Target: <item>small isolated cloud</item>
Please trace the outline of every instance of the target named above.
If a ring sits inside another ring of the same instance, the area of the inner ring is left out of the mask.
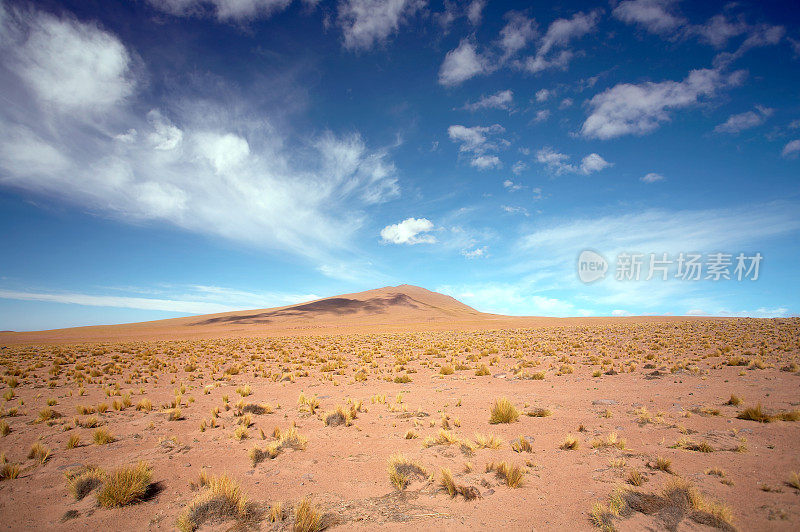
[[[495,135],[506,131],[503,127],[498,124],[494,124],[490,126],[480,126],[468,127],[461,125],[453,125],[448,128],[448,135],[452,141],[460,144],[459,151],[466,152],[483,153],[489,150],[497,149],[498,145],[489,139],[490,135]]]
[[[484,247],[467,250],[462,250],[461,253],[466,259],[477,259],[484,258],[488,257],[488,249],[485,245]]]
[[[408,218],[399,223],[390,225],[381,230],[380,235],[385,243],[414,245],[415,244],[430,244],[436,242],[436,238],[428,233],[433,230],[434,224],[429,220],[425,218]]]
[[[587,175],[597,172],[614,165],[603,159],[598,153],[592,153],[584,157],[579,165],[574,165],[569,162],[570,156],[556,151],[548,145],[537,151],[536,156],[537,162],[544,165],[554,174],[559,175],[570,173]]]
[[[550,116],[550,111],[545,109],[546,110],[541,110],[537,111],[533,119],[533,122],[539,123],[540,122],[546,121]]]
[[[665,179],[663,175],[654,172],[650,172],[640,178],[641,181],[649,184],[661,181]]]
[[[761,106],[756,106],[755,110],[733,115],[732,115],[723,123],[716,126],[713,130],[718,133],[729,133],[734,134],[746,129],[756,127],[764,123],[769,116],[773,113],[773,109],[768,108]]]
[[[639,26],[652,33],[663,35],[674,31],[687,21],[673,12],[673,8],[677,1],[673,0],[625,0],[617,5],[611,13],[614,17],[623,22]]]
[[[748,28],[747,24],[742,20],[731,21],[723,14],[719,14],[710,18],[705,24],[694,26],[688,29],[688,33],[697,35],[701,41],[706,43],[718,49],[723,48],[731,38],[738,36],[747,32]]]
[[[527,187],[525,187],[525,186],[514,182],[510,180],[505,180],[503,183],[503,187],[512,192],[521,190]]]
[[[620,309],[614,309],[616,310],[612,310],[611,315],[615,317],[621,317],[630,316],[632,315],[629,311]]]
[[[541,89],[535,93],[535,97],[536,101],[541,103],[542,102],[546,101],[552,94],[551,90],[545,89]]]
[[[447,53],[444,61],[440,68],[439,75],[439,83],[446,86],[458,85],[468,79],[480,74],[485,74],[493,71],[491,64],[486,58],[481,56],[477,51],[476,46],[467,39],[463,39],[460,43],[458,47]]]
[[[691,309],[686,312],[686,315],[693,316],[701,316],[708,315],[708,312],[705,311],[701,309]]]
[[[525,216],[529,216],[529,212],[524,207],[518,206],[501,205],[501,209],[507,213],[512,214],[521,214]]]
[[[338,6],[338,23],[342,30],[344,38],[344,47],[350,50],[366,50],[386,42],[389,36],[397,32],[400,26],[427,4],[426,0],[341,0]]]
[[[535,201],[541,200],[543,197],[543,192],[541,188],[539,187],[534,187],[532,190],[532,196]]]
[[[510,90],[502,90],[492,95],[484,96],[475,102],[465,104],[464,109],[471,111],[474,111],[482,109],[491,109],[489,108],[509,110],[513,100],[513,92]]]
[[[518,161],[512,166],[512,171],[515,175],[519,175],[527,169],[528,167],[526,163],[522,161]]]
[[[583,135],[591,138],[608,139],[628,134],[643,135],[656,129],[662,123],[670,120],[670,111],[698,104],[701,98],[712,96],[721,89],[741,83],[744,73],[740,71],[729,74],[713,69],[692,70],[683,81],[648,82],[640,84],[621,83],[596,95],[589,102],[592,111],[583,124],[581,130]]]
[[[785,146],[782,151],[782,156],[788,158],[792,158],[797,157],[800,152],[800,139],[796,139],[789,142]]]
[[[502,166],[500,159],[496,156],[492,155],[481,155],[474,158],[470,161],[470,165],[479,169],[480,170],[485,170],[493,168],[498,168]]]
[[[575,53],[567,47],[571,41],[578,39],[594,31],[601,14],[601,10],[595,10],[589,13],[578,12],[568,19],[564,18],[558,19],[551,23],[546,32],[541,38],[535,55],[528,57],[521,61],[521,65],[524,70],[534,73],[550,68],[558,68],[565,69]]]
[[[471,153],[471,165],[482,170],[502,166],[500,158],[490,153],[508,145],[507,141],[496,136],[505,131],[501,125],[496,124],[489,126],[480,126],[468,127],[461,125],[453,125],[448,128],[448,135],[453,142],[459,144],[459,152],[464,153]]]

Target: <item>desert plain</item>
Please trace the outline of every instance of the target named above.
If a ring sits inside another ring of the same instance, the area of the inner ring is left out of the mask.
[[[797,530],[800,519],[800,319],[664,317],[573,319],[513,318],[480,313],[451,298],[416,287],[402,285],[281,308],[126,325],[24,333],[0,333],[0,511],[2,527],[11,530],[324,530]]]

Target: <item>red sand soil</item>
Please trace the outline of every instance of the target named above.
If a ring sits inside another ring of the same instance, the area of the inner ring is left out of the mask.
[[[207,492],[199,483],[200,473],[229,475],[251,499],[254,517],[249,521],[212,511],[200,529],[253,528],[287,530],[295,525],[295,510],[305,498],[320,515],[322,526],[344,530],[494,529],[593,530],[592,507],[606,524],[620,530],[663,529],[796,530],[800,521],[800,489],[791,485],[792,473],[800,468],[800,376],[800,320],[662,318],[588,319],[511,318],[479,313],[449,297],[414,287],[402,286],[325,299],[311,304],[119,326],[0,334],[2,420],[11,429],[0,441],[7,462],[21,465],[19,478],[0,480],[0,514],[7,529],[174,529],[191,502]],[[65,473],[90,464],[108,471],[144,460],[153,470],[146,496],[118,509],[99,506],[96,489],[78,502],[69,491]],[[609,507],[610,497],[619,490],[656,495],[677,478],[690,483],[705,503]],[[252,447],[268,448],[276,426],[284,433],[293,426],[308,441],[304,449],[288,450],[254,465],[248,455]],[[423,466],[431,478],[413,478],[403,490],[392,485],[387,469],[390,456],[399,451]],[[506,396],[521,415],[512,423],[490,423],[492,404]],[[510,487],[486,466],[504,461],[520,467],[522,486]],[[470,488],[479,498],[451,497],[440,485],[442,467],[450,470],[457,485]],[[768,423],[736,418],[745,408],[759,404],[775,418]],[[100,446],[91,441],[95,428],[85,427],[92,416],[117,439]],[[269,406],[263,413],[252,412],[246,439],[233,438],[249,405]],[[356,416],[340,426],[327,426],[324,418],[341,405]],[[26,457],[35,441],[52,450],[44,464]],[[477,432],[504,440],[497,449],[476,448]],[[454,443],[425,446],[445,427]],[[283,519],[271,523],[267,512],[278,501],[284,506]],[[313,413],[298,401],[302,394],[320,403]],[[79,407],[110,406],[105,413],[79,413]],[[654,468],[658,456],[670,461],[671,473]],[[560,448],[569,434],[578,439],[577,450]],[[530,452],[510,447],[522,436],[531,444]],[[634,469],[645,479],[640,487],[626,482]],[[49,408],[61,416],[39,422],[40,412]],[[180,404],[180,420],[170,420],[173,404]],[[551,411],[548,417],[529,417],[537,408]],[[80,436],[80,446],[66,449],[72,435]],[[135,409],[144,398],[152,403],[152,410]],[[726,404],[733,393],[743,399],[740,405]],[[621,444],[605,446],[613,432]]]

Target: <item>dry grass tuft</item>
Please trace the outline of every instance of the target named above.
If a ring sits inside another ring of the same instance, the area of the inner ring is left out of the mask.
[[[192,532],[206,523],[217,523],[229,520],[235,520],[241,529],[259,522],[261,513],[257,506],[250,502],[237,482],[224,474],[218,477],[205,475],[200,479],[200,483],[205,489],[187,507],[176,523],[177,528],[182,532]]]
[[[509,423],[517,421],[519,417],[519,413],[516,408],[507,398],[503,397],[494,401],[489,421],[490,424]]]
[[[623,450],[626,448],[626,444],[625,440],[619,438],[616,432],[612,432],[604,439],[599,438],[593,440],[591,444],[592,448],[607,448],[611,447]]]
[[[44,464],[50,458],[52,454],[51,450],[47,447],[36,441],[31,447],[27,456],[29,459],[33,459],[40,463],[40,464]]]
[[[296,509],[295,514],[295,521],[293,527],[294,532],[317,532],[322,530],[322,517],[318,511],[312,505],[308,499],[303,499]]]
[[[517,440],[515,440],[511,443],[511,447],[514,451],[519,453],[524,452],[528,452],[528,453],[532,452],[532,447],[528,439],[523,436],[519,436]]]
[[[428,477],[428,472],[423,466],[399,453],[391,456],[388,462],[388,470],[390,482],[399,490],[403,490],[412,479],[423,479]]]
[[[478,449],[482,449],[486,448],[491,449],[497,449],[503,444],[503,440],[499,438],[494,434],[490,434],[486,435],[480,433],[476,433],[475,436],[476,445]]]
[[[93,436],[93,440],[95,444],[100,445],[108,444],[117,440],[107,429],[103,428],[99,428],[94,431]]]
[[[98,502],[101,506],[108,508],[124,506],[139,501],[146,495],[152,476],[152,470],[146,462],[142,461],[134,466],[126,466],[116,470],[105,477],[103,484],[97,496]]]
[[[560,449],[565,450],[577,450],[580,445],[579,439],[570,433],[564,440],[560,446]]]
[[[519,466],[510,464],[504,461],[497,464],[491,463],[487,464],[486,471],[489,472],[494,471],[497,477],[502,479],[510,488],[518,488],[522,486],[524,481],[524,473]]]
[[[77,500],[81,500],[95,489],[102,484],[105,476],[104,472],[100,469],[95,467],[90,466],[88,467],[83,467],[67,472],[65,475],[67,479],[68,487],[73,496]]]

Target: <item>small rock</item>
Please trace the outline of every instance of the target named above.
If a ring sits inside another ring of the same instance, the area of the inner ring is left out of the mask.
[[[593,401],[592,402],[593,405],[616,405],[617,401],[616,400],[606,399],[598,399]]]

